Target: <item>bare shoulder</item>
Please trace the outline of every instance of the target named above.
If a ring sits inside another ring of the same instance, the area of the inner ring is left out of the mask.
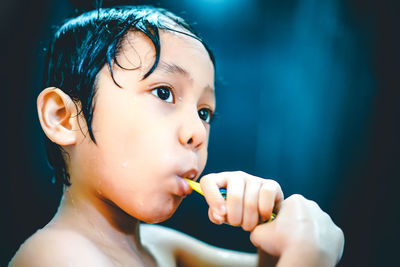
[[[156,225],[147,225],[143,224],[141,227],[142,240],[144,245],[149,244],[155,247],[159,250],[167,251],[175,256],[175,260],[179,263],[180,266],[257,266],[257,254],[241,252],[216,247],[201,241],[186,234],[167,227]]]
[[[110,260],[87,238],[73,230],[51,229],[44,228],[38,231],[22,244],[9,264],[10,267],[29,266],[91,266],[112,266]]]

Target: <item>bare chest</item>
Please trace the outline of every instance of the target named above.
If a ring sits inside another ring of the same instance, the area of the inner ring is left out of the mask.
[[[148,267],[173,267],[177,266],[175,257],[173,251],[166,247],[151,243],[144,243],[143,245],[147,252],[146,254],[139,257],[128,252],[114,251],[108,249],[105,256],[109,259],[109,266],[122,267],[128,267],[133,266],[137,267],[141,266]]]

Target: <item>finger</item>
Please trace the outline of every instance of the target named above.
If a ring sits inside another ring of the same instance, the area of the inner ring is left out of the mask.
[[[253,231],[250,234],[250,240],[253,244],[255,246],[261,249],[271,255],[275,256],[279,256],[281,249],[282,244],[278,234],[276,230],[275,231],[276,226],[276,222],[274,220],[273,222],[261,224],[255,227]]]
[[[256,225],[258,224],[259,216],[258,206],[259,192],[261,184],[259,181],[253,181],[247,181],[245,189],[243,215],[242,227],[245,231],[249,231],[253,230]]]
[[[259,196],[259,212],[262,222],[269,220],[275,207],[275,211],[278,212],[280,207],[280,203],[282,202],[283,198],[283,194],[281,189],[278,183],[272,180],[264,180],[264,181],[260,189]]]
[[[227,181],[223,173],[219,173],[217,174],[209,174],[202,177],[200,181],[200,185],[207,203],[214,214],[221,216],[219,217],[224,217],[226,214],[226,205],[225,200],[220,193],[219,188],[225,188],[227,184]]]
[[[242,174],[233,173],[229,173],[230,177],[226,179],[228,180],[227,190],[227,196],[226,200],[227,214],[227,220],[230,225],[235,226],[240,226],[242,222],[243,208],[244,195],[245,185],[245,180]]]
[[[210,221],[214,223],[219,225],[225,222],[225,219],[219,215],[214,213],[211,208],[209,208],[208,213],[208,214]]]

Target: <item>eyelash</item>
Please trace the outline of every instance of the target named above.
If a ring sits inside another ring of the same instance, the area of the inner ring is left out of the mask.
[[[164,85],[153,89],[152,91],[151,89],[151,93],[162,100],[168,103],[175,103],[175,96],[171,87]],[[160,93],[160,89],[166,90],[162,93],[165,93],[166,91],[170,93],[169,94],[167,98],[165,99],[162,98],[166,96],[165,95],[163,96],[158,93]],[[171,96],[171,101],[166,101],[170,98]]]
[[[160,99],[165,102],[174,104],[175,102],[175,96],[173,92],[173,90],[170,86],[162,85],[151,90],[152,94]],[[201,119],[208,124],[212,121],[213,115],[213,113],[211,109],[207,108],[200,108],[202,109],[198,110],[198,114],[200,118]],[[205,111],[209,114],[206,118],[203,118],[203,116],[200,112]],[[168,91],[168,95],[166,94]]]
[[[208,124],[210,124],[212,120],[213,116],[213,113],[211,109],[207,108],[201,108],[198,112],[199,117]],[[201,110],[202,112],[203,110],[208,112],[208,117],[203,119],[201,113],[200,115]]]

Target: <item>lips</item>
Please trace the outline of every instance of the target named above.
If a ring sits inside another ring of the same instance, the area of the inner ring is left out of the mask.
[[[191,193],[193,191],[192,190],[185,178],[189,179],[194,180],[197,178],[198,171],[196,169],[192,168],[185,171],[181,172],[177,175],[178,189],[178,195],[181,196],[185,196]]]
[[[183,197],[191,193],[192,191],[192,190],[189,185],[187,181],[180,177],[178,177],[177,180],[178,186],[178,190],[177,195],[181,197]]]
[[[198,171],[194,168],[192,168],[179,174],[180,177],[189,179],[193,180],[196,179]]]

